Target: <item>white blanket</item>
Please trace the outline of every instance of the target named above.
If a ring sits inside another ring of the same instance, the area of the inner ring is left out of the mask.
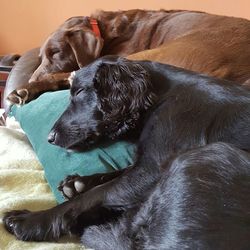
[[[24,242],[16,240],[14,236],[8,233],[4,228],[2,222],[3,212],[14,209],[19,209],[40,210],[50,208],[56,204],[55,200],[44,177],[44,172],[26,136],[17,124],[11,122],[9,127],[4,127],[0,126],[0,250],[19,250],[23,249],[28,250],[34,249],[39,250],[52,250],[83,249],[78,243],[73,243],[74,241],[79,243],[79,239],[65,238],[56,243],[50,243]]]

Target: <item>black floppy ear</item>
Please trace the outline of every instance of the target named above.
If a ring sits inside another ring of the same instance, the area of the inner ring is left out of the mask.
[[[103,39],[97,36],[91,31],[86,30],[77,28],[79,29],[73,29],[68,31],[65,35],[67,40],[69,44],[72,49],[78,64],[80,68],[92,62],[97,58],[99,57],[103,46]]]
[[[98,71],[96,75],[95,86],[96,89],[101,102],[102,109],[112,117],[125,115],[128,116],[132,115],[147,109],[154,103],[155,99],[155,95],[152,88],[151,83],[150,76],[146,69],[140,64],[125,59],[119,58],[115,62],[111,60],[110,63],[105,61],[99,66]]]

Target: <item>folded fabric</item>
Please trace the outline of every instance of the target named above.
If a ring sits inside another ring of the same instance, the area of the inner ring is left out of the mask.
[[[10,115],[15,117],[19,121],[22,128],[25,132],[31,143],[45,171],[46,178],[56,198],[59,203],[65,200],[57,189],[58,183],[68,175],[74,174],[85,175],[91,175],[97,173],[105,173],[124,168],[131,164],[132,165],[135,148],[134,144],[124,141],[106,143],[105,145],[99,145],[95,149],[88,151],[79,153],[73,152],[68,152],[64,149],[54,145],[49,144],[47,141],[48,134],[55,122],[66,108],[69,103],[69,90],[62,90],[64,91],[49,92],[42,95],[40,97],[33,101],[20,107],[13,106],[11,110]]]
[[[59,242],[26,242],[18,240],[4,228],[2,220],[3,215],[7,210],[28,209],[34,211],[48,209],[56,205],[56,201],[44,177],[44,172],[25,134],[20,130],[16,124],[11,124],[10,128],[0,126],[0,198],[0,249],[3,250],[55,250],[83,250],[85,248],[79,244],[79,239],[70,237],[60,239]]]

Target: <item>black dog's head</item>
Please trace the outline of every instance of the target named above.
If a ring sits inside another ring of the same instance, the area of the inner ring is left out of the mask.
[[[142,116],[145,112],[154,102],[155,96],[152,90],[149,73],[141,63],[131,61],[118,57],[104,57],[85,67],[71,74],[72,81],[71,90],[71,100],[69,105],[65,111],[55,124],[50,133],[48,138],[49,142],[68,149],[79,150],[84,150],[97,142],[101,138],[109,137],[113,139],[117,138],[138,127]]]

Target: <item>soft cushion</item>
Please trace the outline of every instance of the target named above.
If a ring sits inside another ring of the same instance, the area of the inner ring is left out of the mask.
[[[108,143],[105,145],[99,145],[93,150],[80,153],[72,152],[68,152],[64,149],[54,145],[49,144],[47,141],[48,134],[55,122],[66,108],[69,102],[69,90],[62,91],[50,92],[41,95],[40,97],[33,101],[20,107],[13,106],[11,110],[10,115],[15,117],[19,121],[22,128],[27,135],[45,171],[46,178],[56,198],[59,203],[64,200],[57,188],[59,182],[65,178],[65,176],[73,174],[85,175],[89,175],[97,173],[105,173],[124,168],[131,164],[133,159],[135,149],[135,145],[126,141],[112,142]]]

